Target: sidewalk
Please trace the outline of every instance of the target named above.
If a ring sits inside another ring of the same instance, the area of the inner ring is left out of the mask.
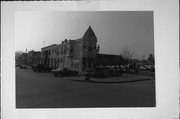
[[[151,80],[155,78],[148,76],[142,76],[134,74],[124,74],[120,77],[115,77],[99,78],[90,78],[92,77],[88,78],[91,80],[85,80],[85,77],[77,77],[79,78],[75,77],[71,77],[70,79],[74,81],[84,82],[88,82],[101,83],[119,83],[132,82],[136,82],[140,81]]]

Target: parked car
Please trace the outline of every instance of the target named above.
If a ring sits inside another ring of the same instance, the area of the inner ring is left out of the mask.
[[[74,76],[78,75],[78,71],[74,71],[70,69],[66,68],[63,69],[59,68],[58,69],[52,70],[51,71],[52,74],[54,74],[54,76]]]
[[[19,64],[15,64],[16,67],[19,67]]]
[[[53,75],[54,74],[58,72],[64,70],[61,68],[56,68],[58,69],[54,69],[50,71]]]
[[[108,68],[97,68],[93,71],[91,70],[87,70],[84,74],[84,76],[89,77],[103,78],[111,76],[113,73],[113,71]]]
[[[140,65],[139,70],[146,70],[146,67],[142,66],[141,67]]]
[[[155,70],[154,65],[145,65],[147,71],[149,71],[154,72]]]
[[[51,70],[51,68],[47,66],[45,66],[42,64],[36,64],[38,65],[33,65],[32,68],[33,71],[36,72],[50,72]]]
[[[83,70],[83,75],[87,77],[95,77],[95,71],[91,70],[85,70],[84,72]]]
[[[27,69],[27,66],[22,64],[18,67],[20,67],[20,69]]]

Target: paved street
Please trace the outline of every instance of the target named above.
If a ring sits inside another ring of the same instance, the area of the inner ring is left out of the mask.
[[[55,77],[49,73],[36,73],[29,69],[20,69],[17,66],[16,71],[16,107],[19,108],[67,108],[90,107],[151,107],[155,106],[155,83],[154,78],[144,76],[124,74],[122,77],[118,77],[103,79],[93,78],[89,81],[85,81],[83,77]]]

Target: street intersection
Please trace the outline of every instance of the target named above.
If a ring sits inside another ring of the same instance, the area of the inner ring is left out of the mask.
[[[34,72],[30,69],[19,69],[17,66],[16,71],[16,108],[83,108],[106,107],[155,107],[155,81],[154,77],[137,75],[138,74],[123,74],[122,77],[100,78],[92,78],[88,81],[85,80],[85,77],[81,76],[71,77],[55,77],[49,73],[40,73]]]

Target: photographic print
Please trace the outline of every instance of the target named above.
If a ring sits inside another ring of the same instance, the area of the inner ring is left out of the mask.
[[[154,39],[154,24],[153,11],[72,11],[50,12],[26,11],[17,11],[15,14],[15,69],[16,81],[15,85],[16,89],[16,108],[98,108],[103,108],[108,107],[112,108],[117,107],[156,107],[155,70]]]

